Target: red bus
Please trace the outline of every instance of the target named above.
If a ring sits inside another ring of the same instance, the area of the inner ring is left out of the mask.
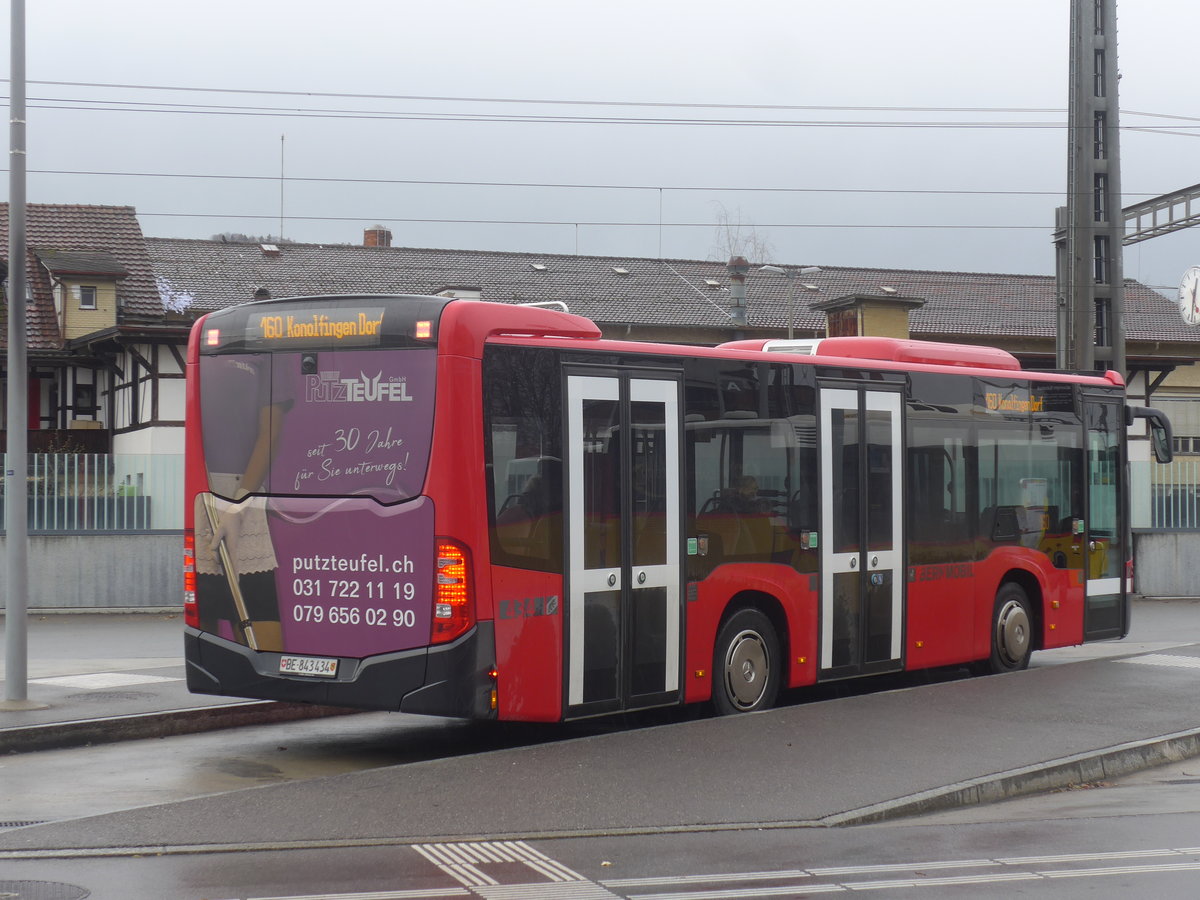
[[[1141,414],[1162,445],[1167,422],[1153,410],[1127,407],[1120,375],[1023,372],[1012,355],[990,348],[871,338],[827,338],[806,356],[748,340],[713,348],[605,340],[592,321],[552,309],[419,296],[328,296],[264,301],[212,313],[194,324],[188,355],[185,586],[187,680],[192,691],[461,717],[548,721],[708,700],[723,714],[767,708],[782,689],[866,675],[960,664],[995,673],[1022,669],[1034,650],[1123,637],[1129,628],[1126,426]]]

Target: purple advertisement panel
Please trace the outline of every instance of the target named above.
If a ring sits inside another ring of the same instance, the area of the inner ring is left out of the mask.
[[[384,503],[418,496],[425,476],[432,431],[436,350],[430,349],[328,351],[313,353],[290,352],[272,355],[271,402],[279,420],[273,427],[273,450],[266,490],[271,494],[370,495]]]
[[[368,499],[273,498],[267,501],[267,517],[276,565],[275,579],[283,652],[333,656],[358,657],[428,645],[431,627],[434,554],[434,514],[432,502],[425,498],[401,506],[383,507]]]

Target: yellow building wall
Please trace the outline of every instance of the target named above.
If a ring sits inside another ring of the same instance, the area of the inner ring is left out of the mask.
[[[905,307],[886,306],[868,303],[863,303],[860,321],[862,334],[867,336],[906,339],[910,338],[909,323],[909,310]]]
[[[63,335],[68,340],[80,337],[115,326],[117,317],[117,295],[115,282],[106,283],[95,279],[85,280],[63,280]],[[73,289],[82,286],[93,286],[96,290],[96,310],[81,309]]]

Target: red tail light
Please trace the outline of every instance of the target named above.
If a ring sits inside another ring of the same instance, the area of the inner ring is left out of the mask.
[[[431,639],[433,643],[444,643],[455,639],[470,629],[475,621],[473,598],[469,577],[469,561],[466,549],[457,543],[440,538],[437,543],[437,563],[435,581],[433,626]]]
[[[186,531],[184,539],[183,562],[183,599],[185,624],[198,629],[200,621],[196,598],[195,538],[193,533]]]

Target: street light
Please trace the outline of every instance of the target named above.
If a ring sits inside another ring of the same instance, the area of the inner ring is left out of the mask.
[[[764,265],[757,269],[758,273],[764,273],[781,275],[787,279],[787,291],[786,295],[787,307],[788,339],[792,340],[794,336],[793,319],[793,311],[794,289],[797,282],[797,276],[820,273],[822,268],[815,266],[802,267],[796,270],[789,270],[773,265]],[[805,290],[816,291],[820,289],[815,286],[805,286]]]

